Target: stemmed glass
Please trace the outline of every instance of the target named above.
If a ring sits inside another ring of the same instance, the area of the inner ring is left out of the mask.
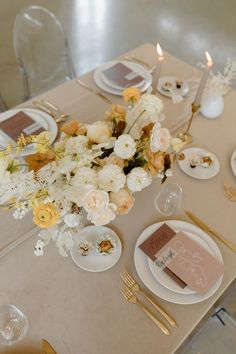
[[[7,345],[11,345],[21,340],[25,335],[28,329],[28,321],[26,317],[22,311],[18,309],[15,305],[9,304],[0,307],[0,343],[3,344]]]
[[[160,191],[157,195],[154,201],[154,204],[159,213],[163,215],[168,216],[175,214],[180,209],[182,198],[182,189],[179,185],[175,184],[167,184],[163,186],[162,187]]]

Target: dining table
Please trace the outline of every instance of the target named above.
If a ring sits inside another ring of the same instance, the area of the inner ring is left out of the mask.
[[[58,354],[163,354],[182,353],[184,346],[207,317],[211,315],[234,284],[236,273],[236,254],[219,240],[215,241],[223,255],[224,269],[223,280],[218,290],[209,298],[199,303],[185,305],[166,301],[156,296],[146,289],[153,300],[158,302],[178,323],[178,328],[171,328],[170,336],[164,335],[137,307],[125,301],[121,294],[122,284],[120,273],[126,268],[145,290],[134,266],[134,249],[136,242],[142,231],[150,225],[163,220],[180,220],[190,222],[184,211],[189,210],[197,215],[232,242],[236,243],[236,205],[224,195],[224,181],[235,185],[235,179],[230,166],[230,156],[236,148],[235,109],[236,93],[232,88],[224,98],[225,104],[223,115],[216,119],[206,119],[200,114],[196,114],[191,129],[193,138],[192,147],[200,147],[211,151],[218,157],[220,164],[220,171],[213,179],[201,180],[189,177],[179,167],[177,162],[173,164],[173,176],[168,178],[167,182],[176,183],[182,187],[183,197],[179,213],[170,217],[164,217],[158,213],[154,205],[154,199],[161,187],[161,178],[155,178],[150,186],[135,195],[135,203],[128,215],[118,217],[108,225],[116,232],[122,242],[122,254],[118,263],[110,269],[103,272],[88,272],[76,266],[70,257],[61,257],[53,243],[45,249],[44,257],[36,257],[33,252],[39,230],[33,223],[31,214],[20,220],[14,220],[11,211],[0,210],[0,277],[1,281],[0,294],[1,304],[13,303],[27,315],[29,323],[29,329],[23,340],[13,346],[0,346],[1,354],[16,353],[40,353],[40,343],[42,338],[48,340]],[[94,94],[78,84],[75,80],[70,80],[16,107],[33,107],[33,100],[46,99],[56,105],[73,119],[88,123],[105,118],[105,112],[109,112],[110,105]],[[156,94],[163,100],[166,119],[162,125],[169,128],[174,136],[185,129],[191,114],[191,105],[188,114],[184,119],[182,112],[185,108],[185,98],[180,104],[174,104],[170,98]],[[201,72],[196,68],[170,54],[165,52],[160,76],[174,76],[184,80],[201,76]],[[156,65],[156,47],[152,44],[146,43],[117,58],[119,59],[132,55],[148,63],[152,66]],[[97,90],[92,71],[79,77],[85,83]],[[122,97],[102,92],[116,104],[123,104]],[[8,246],[13,242],[15,247]]]

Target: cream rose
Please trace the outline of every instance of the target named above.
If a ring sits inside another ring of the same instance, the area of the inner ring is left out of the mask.
[[[105,159],[103,160],[105,160],[105,164],[108,165],[116,165],[123,169],[124,167],[124,160],[121,158],[115,155],[111,155]]]
[[[95,214],[100,212],[106,208],[108,207],[109,201],[109,196],[107,192],[99,190],[91,190],[84,196],[83,201],[83,206],[87,213],[91,214]]]
[[[171,137],[169,130],[166,128],[159,128],[159,125],[156,126],[156,123],[152,131],[150,139],[150,148],[152,152],[156,152],[160,151],[164,152],[167,151],[170,145]]]
[[[111,130],[106,122],[98,121],[97,122],[87,125],[87,136],[91,141],[99,144],[101,143],[108,142],[108,141],[111,136]]]
[[[171,145],[173,149],[175,152],[179,152],[183,147],[185,144],[181,139],[177,138],[173,138],[171,141]]]
[[[108,224],[110,221],[114,220],[116,216],[115,212],[116,208],[115,205],[111,204],[110,205],[98,213],[92,214],[88,214],[88,219],[97,226],[100,226]]]
[[[112,192],[110,194],[110,201],[117,206],[117,214],[122,215],[127,215],[133,206],[135,200],[131,193],[126,189],[124,188],[122,189],[116,193]]]

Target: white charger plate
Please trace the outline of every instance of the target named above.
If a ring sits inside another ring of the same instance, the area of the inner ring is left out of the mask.
[[[160,77],[159,81],[158,79],[157,89],[161,94],[167,97],[169,97],[171,98],[174,92],[174,94],[175,94],[183,97],[187,95],[189,91],[189,85],[186,81],[180,80],[176,77],[172,76],[163,76],[165,77]],[[167,83],[167,82],[172,84],[173,88],[172,89],[173,93],[172,92],[164,90],[163,87],[164,84]],[[183,83],[183,84],[180,89],[176,88],[176,82],[178,81],[182,81]]]
[[[87,226],[81,230],[78,234],[74,243],[74,245],[70,251],[71,257],[75,264],[84,270],[91,272],[101,272],[106,270],[114,266],[118,261],[121,255],[122,251],[122,245],[120,240],[117,234],[111,229],[107,227],[103,226]],[[116,250],[112,253],[108,255],[99,255],[96,250],[96,242],[102,237],[107,235],[111,236],[115,240],[116,246]],[[79,251],[79,243],[86,240],[92,242],[94,249],[86,256],[82,256]]]
[[[9,110],[0,114],[0,122],[1,122],[22,111],[30,117],[36,122],[40,123],[44,129],[51,133],[50,137],[50,141],[51,145],[55,140],[58,132],[58,127],[54,119],[48,114],[37,109],[29,108],[23,108],[19,109],[15,109]],[[32,146],[27,146],[25,149],[20,152],[18,156],[24,156],[32,154],[36,152],[36,150],[35,146],[30,145]],[[6,147],[9,142],[11,142],[11,141],[7,139],[7,135],[5,134],[3,135],[2,136],[0,132],[0,144],[4,147]]]
[[[198,179],[208,179],[212,178],[217,175],[220,169],[220,163],[216,156],[212,153],[205,149],[199,148],[193,147],[195,148],[189,148],[182,151],[185,155],[185,159],[183,160],[178,160],[178,164],[181,170],[191,177]],[[191,168],[190,165],[189,161],[190,161],[193,155],[206,155],[209,154],[214,158],[214,162],[212,166],[209,168],[205,168],[201,166],[198,166],[194,168]]]
[[[95,82],[98,87],[107,92],[116,95],[122,96],[123,88],[119,88],[111,87],[110,84],[106,83],[104,80],[104,76],[103,71],[116,64],[119,62],[122,63],[131,69],[139,74],[144,77],[144,82],[139,88],[142,92],[146,91],[150,86],[152,82],[152,76],[149,71],[142,66],[138,64],[129,62],[127,61],[119,61],[115,60],[117,61],[111,61],[106,63],[94,71],[93,77]]]
[[[234,175],[236,176],[236,150],[232,153],[231,158],[231,167]]]
[[[189,232],[196,235],[206,241],[209,246],[213,251],[216,257],[219,261],[223,263],[223,259],[220,251],[218,247],[211,237],[210,237],[204,232],[196,226],[186,222],[175,220],[167,220],[151,225],[144,230],[139,237],[136,243],[134,251],[134,261],[135,267],[140,278],[146,287],[156,295],[165,300],[173,303],[180,304],[192,304],[200,302],[205,300],[212,296],[219,288],[223,279],[223,275],[219,278],[211,288],[203,296],[196,294],[182,294],[174,292],[168,289],[159,283],[154,277],[150,269],[148,262],[148,257],[144,253],[138,246],[143,242],[157,229],[165,223],[170,227],[175,230],[180,230],[186,233]]]
[[[165,273],[164,271],[160,270],[150,258],[148,258],[148,263],[151,271],[156,280],[162,285],[168,289],[174,292],[182,294],[195,294],[196,292],[187,286],[184,288],[182,288]],[[200,238],[195,234],[192,233],[188,231],[185,231],[185,233],[189,238],[197,243],[212,255],[216,255],[205,239],[201,238]],[[178,230],[174,230],[176,233],[180,231]]]

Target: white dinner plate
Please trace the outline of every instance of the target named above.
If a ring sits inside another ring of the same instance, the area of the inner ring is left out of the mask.
[[[192,289],[187,286],[184,288],[182,288],[163,271],[158,268],[153,261],[149,258],[148,259],[148,263],[151,271],[156,280],[162,285],[168,289],[174,292],[182,294],[195,294],[196,292]],[[212,255],[215,256],[214,252],[210,246],[206,241],[205,239],[199,237],[191,232],[185,230],[185,234],[191,239],[197,243]],[[180,230],[173,230],[177,233]]]
[[[183,97],[187,95],[189,91],[189,84],[185,81],[181,80],[176,77],[172,76],[167,76],[163,77],[160,77],[159,81],[158,79],[157,89],[161,94],[167,97],[172,97],[173,93],[175,94]],[[170,84],[171,86],[171,91],[168,91],[164,89],[166,83]],[[175,86],[177,81],[181,81],[183,83],[180,89]]]
[[[231,158],[231,167],[234,175],[236,176],[236,150],[232,153]]]
[[[126,61],[111,61],[107,63],[95,70],[93,75],[94,79],[95,82],[98,87],[107,92],[112,94],[122,96],[123,88],[119,89],[120,88],[111,87],[110,84],[106,83],[104,79],[103,71],[114,65],[119,62],[122,63],[131,69],[139,74],[144,77],[144,82],[139,88],[142,92],[146,91],[150,86],[152,82],[152,76],[149,71],[140,65],[135,63],[133,63]]]
[[[134,259],[135,267],[140,278],[146,287],[156,295],[161,298],[167,301],[179,304],[192,304],[200,302],[205,300],[212,296],[216,292],[220,286],[223,278],[223,275],[219,278],[211,288],[203,296],[196,294],[182,294],[174,292],[168,289],[159,283],[154,277],[149,267],[148,261],[148,257],[144,253],[138,246],[143,242],[156,230],[165,223],[170,227],[175,230],[180,230],[184,232],[189,232],[196,235],[204,240],[209,246],[213,251],[215,256],[219,261],[223,263],[223,259],[220,251],[213,239],[200,229],[194,225],[186,222],[175,220],[167,220],[151,225],[144,230],[139,237],[136,243],[134,251]]]
[[[189,148],[182,151],[185,155],[185,159],[183,160],[178,160],[178,164],[181,170],[191,177],[198,179],[208,179],[212,178],[217,175],[220,169],[220,163],[216,156],[212,153],[207,150],[201,148],[197,148],[193,147],[195,148]],[[193,168],[190,167],[190,160],[191,160],[193,156],[198,155],[200,156],[207,155],[209,154],[213,157],[214,161],[213,165],[211,167],[207,168],[200,166]]]
[[[23,112],[29,116],[36,122],[40,123],[40,124],[43,128],[51,133],[50,136],[50,143],[52,144],[55,140],[58,132],[58,128],[56,123],[54,119],[48,114],[37,109],[29,108],[22,108],[20,109],[15,109],[9,110],[0,114],[0,122],[1,122],[7,119],[21,111],[22,112]],[[31,145],[32,146],[27,146],[25,149],[20,152],[18,156],[24,156],[32,154],[36,152],[36,150],[35,146]],[[8,137],[5,133],[4,135],[0,133],[0,144],[3,146],[7,146],[8,143],[13,141],[12,140],[7,138]]]
[[[75,264],[84,270],[91,272],[101,272],[106,270],[114,266],[118,261],[121,255],[122,251],[122,245],[118,236],[113,230],[107,227],[103,226],[88,226],[80,230],[75,240],[74,245],[70,251],[71,257]],[[108,255],[99,255],[96,250],[96,242],[102,237],[107,235],[111,236],[114,240],[116,244],[116,248],[114,252]],[[82,256],[79,251],[79,243],[86,240],[92,242],[93,246],[93,250],[86,256]]]

